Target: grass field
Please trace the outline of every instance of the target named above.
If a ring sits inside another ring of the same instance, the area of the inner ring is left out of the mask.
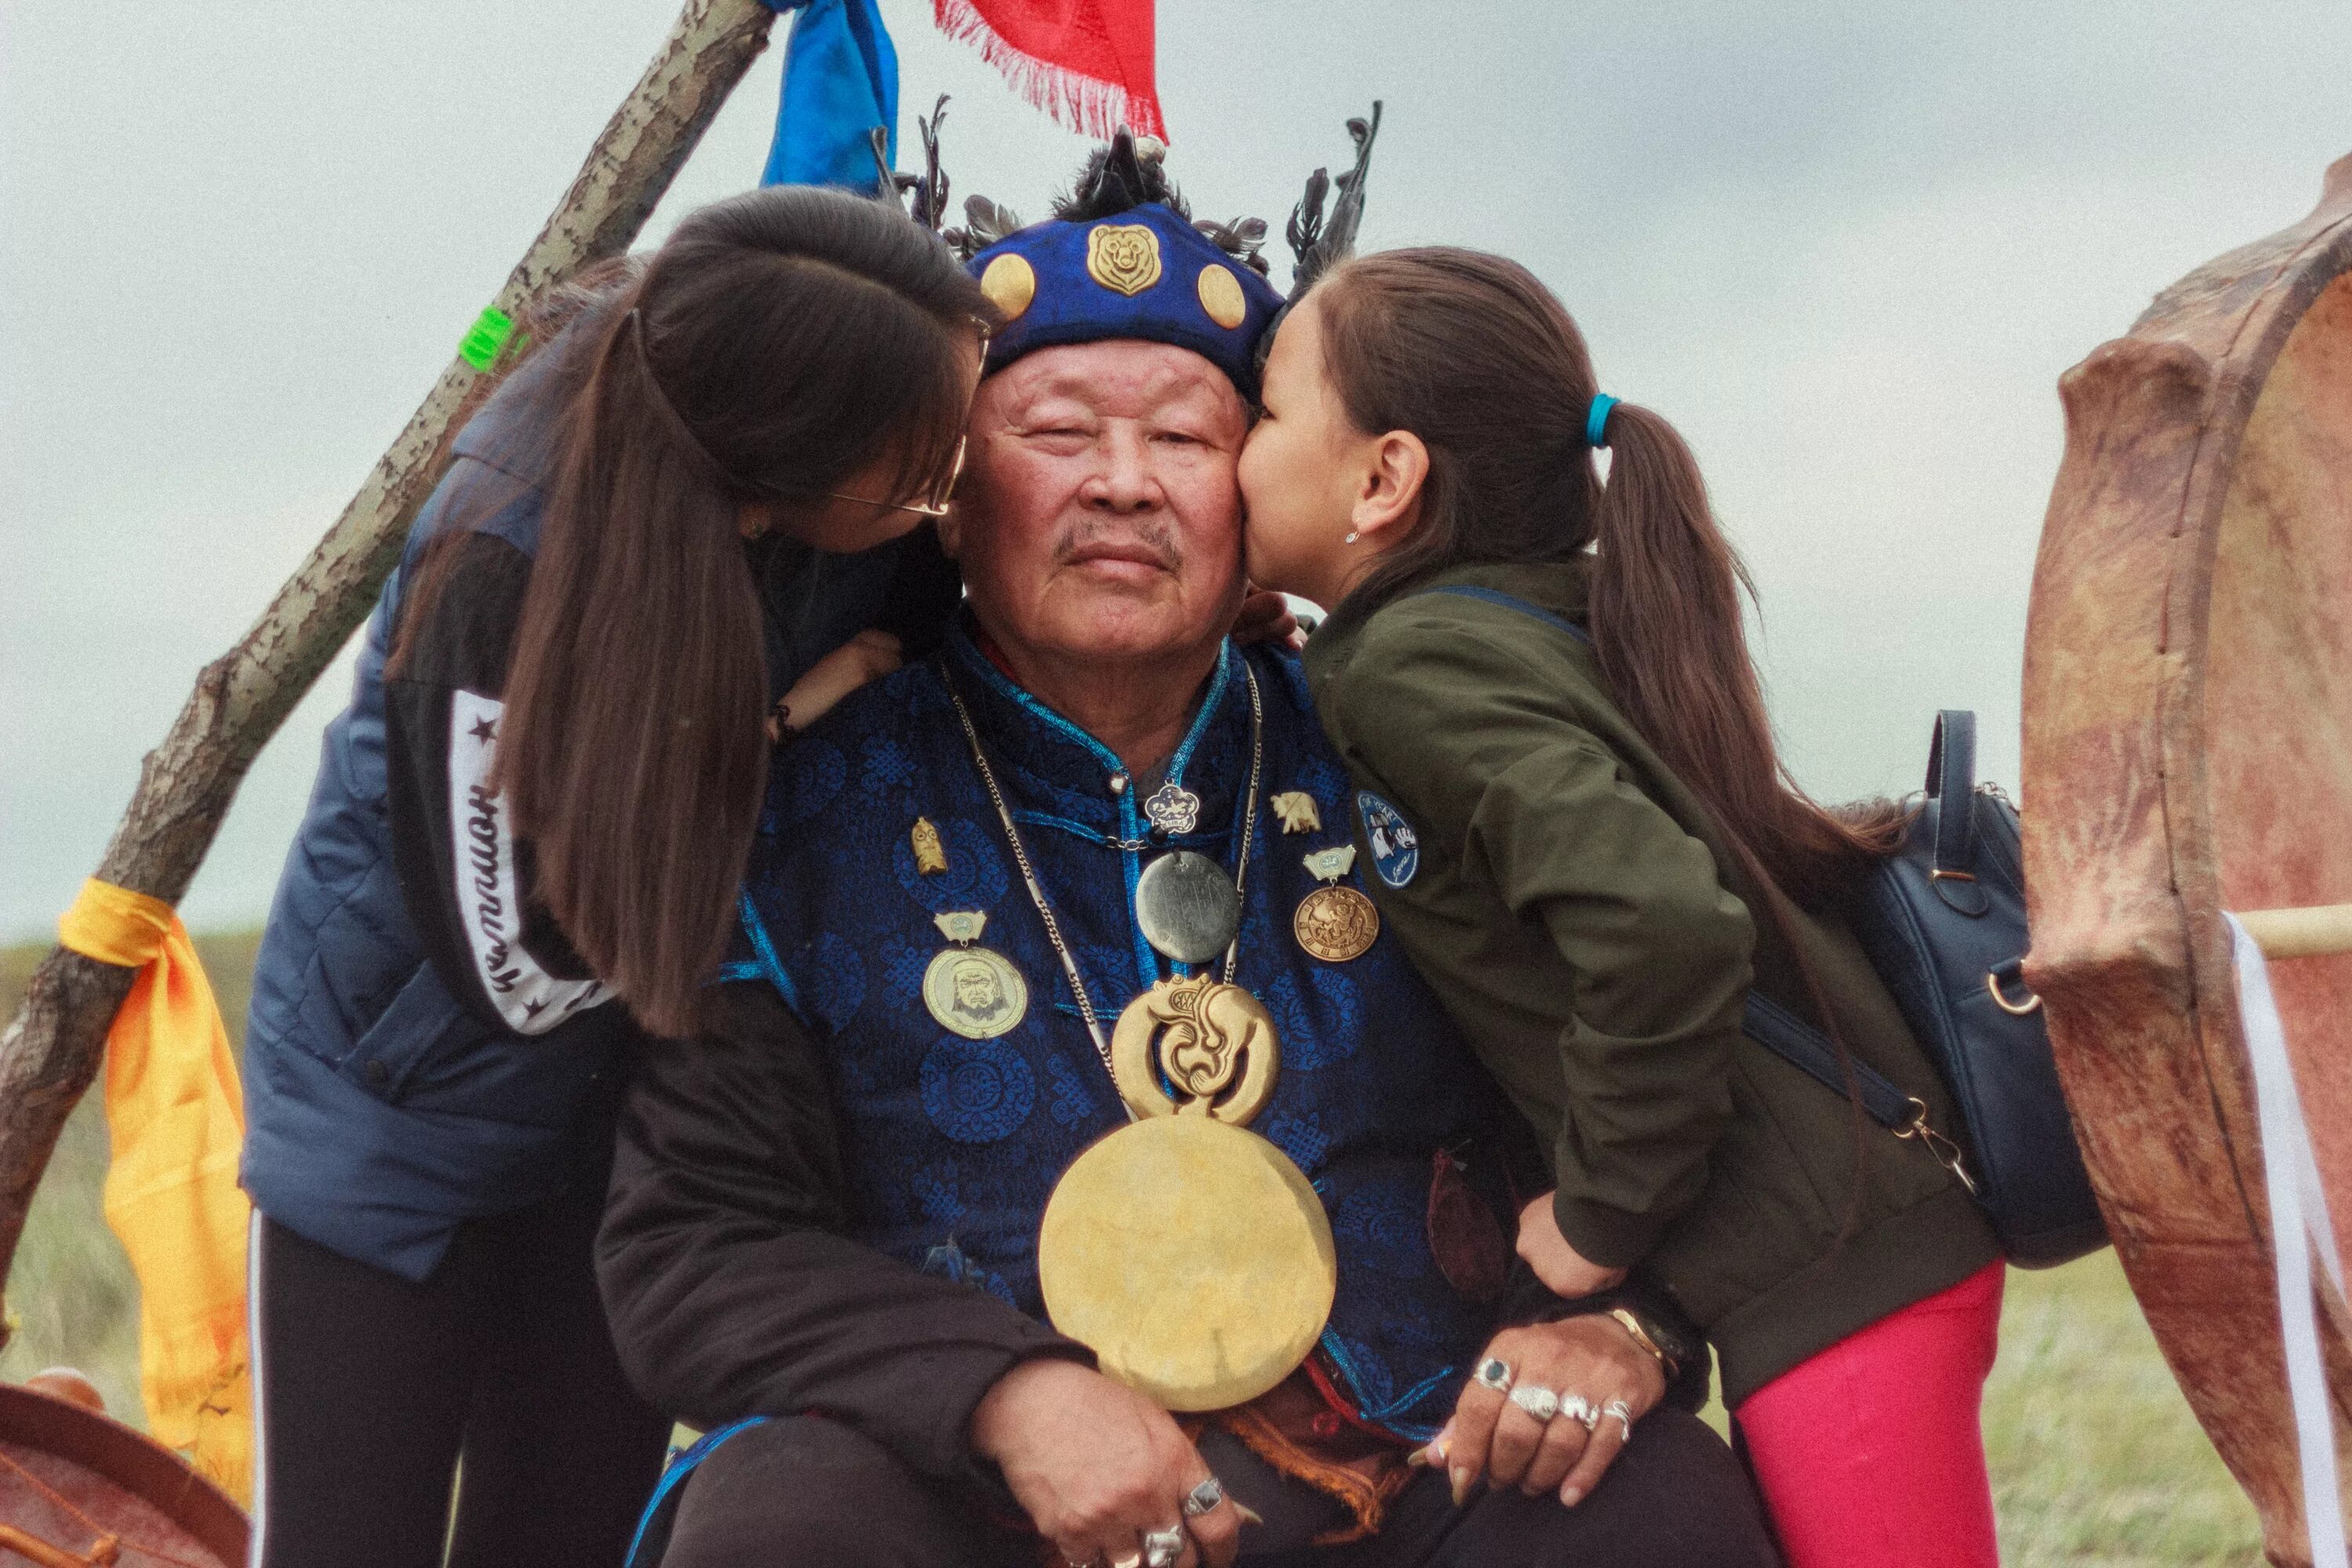
[[[1988,1394],[1985,1421],[2006,1562],[2013,1568],[2147,1568],[2187,1564],[2252,1564],[2261,1562],[2252,1512],[2206,1443],[2159,1356],[2110,1252],[2056,1270],[2010,1275],[2000,1359]],[[16,1381],[55,1363],[77,1364],[94,1377],[116,1415],[137,1419],[136,1292],[123,1256],[100,1217],[99,1190],[107,1155],[104,1122],[95,1095],[75,1111],[58,1148],[8,1280],[6,1301],[17,1331],[0,1359],[0,1380]],[[241,1036],[255,939],[247,935],[198,940],[234,1037]],[[0,1020],[12,1015],[38,949],[0,947]]]

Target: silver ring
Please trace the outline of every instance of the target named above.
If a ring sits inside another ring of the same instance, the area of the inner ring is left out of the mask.
[[[1509,1402],[1540,1423],[1548,1423],[1561,1411],[1561,1400],[1555,1391],[1536,1385],[1520,1385],[1512,1389],[1507,1396]]]
[[[1609,1400],[1601,1408],[1601,1415],[1614,1417],[1620,1421],[1624,1441],[1630,1442],[1632,1420],[1632,1414],[1626,1402],[1622,1398]]]
[[[1145,1532],[1142,1537],[1144,1568],[1171,1568],[1182,1554],[1186,1539],[1185,1530],[1181,1522],[1165,1530]]]
[[[1507,1394],[1512,1387],[1514,1373],[1509,1363],[1498,1358],[1490,1357],[1479,1363],[1474,1373],[1474,1381],[1497,1394]]]
[[[1109,1560],[1109,1568],[1143,1568],[1144,1557],[1142,1552],[1138,1552]]]
[[[1224,1500],[1224,1490],[1217,1479],[1212,1474],[1185,1496],[1181,1506],[1182,1516],[1196,1519],[1213,1511]]]
[[[1589,1433],[1597,1426],[1600,1415],[1589,1401],[1580,1394],[1571,1394],[1561,1399],[1559,1406],[1560,1414],[1579,1422]]]

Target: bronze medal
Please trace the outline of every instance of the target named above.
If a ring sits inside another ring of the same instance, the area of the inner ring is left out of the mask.
[[[968,1039],[988,1039],[1005,1034],[1019,1025],[1025,1016],[1028,996],[1024,979],[1012,962],[994,951],[975,945],[987,920],[982,911],[950,911],[935,916],[935,922],[954,945],[937,953],[927,968],[920,986],[927,1009],[940,1026]]]
[[[1315,958],[1330,963],[1346,963],[1360,956],[1371,947],[1379,935],[1380,919],[1377,909],[1364,892],[1338,881],[1351,868],[1356,849],[1350,845],[1307,854],[1304,861],[1310,874],[1325,879],[1327,884],[1311,891],[1298,905],[1294,914],[1294,932],[1302,948]]]
[[[1049,1315],[1057,1329],[1094,1349],[1103,1370],[1178,1412],[1219,1409],[1248,1402],[1288,1377],[1318,1341],[1337,1290],[1336,1252],[1328,1216],[1307,1177],[1274,1144],[1240,1126],[1264,1108],[1275,1087],[1279,1046],[1271,1015],[1246,991],[1203,975],[1157,983],[1121,1013],[1112,1045],[1114,1079],[1137,1121],[1094,1143],[1065,1172],[1048,1204],[1039,1233],[1039,1279]]]

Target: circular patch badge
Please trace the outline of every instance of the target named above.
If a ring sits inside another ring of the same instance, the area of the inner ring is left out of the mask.
[[[1393,889],[1403,889],[1417,872],[1419,851],[1417,836],[1398,810],[1382,798],[1366,790],[1357,794],[1357,806],[1377,874],[1384,884]]]
[[[1008,1033],[1024,1018],[1028,998],[1025,981],[1011,962],[992,950],[976,946],[960,946],[944,949],[930,961],[922,980],[922,994],[928,1011],[944,1027],[969,1039],[988,1039]]]

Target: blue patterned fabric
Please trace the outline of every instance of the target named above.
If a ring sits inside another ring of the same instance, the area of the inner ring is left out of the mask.
[[[1011,318],[991,341],[986,369],[992,374],[1030,352],[1052,346],[1116,339],[1141,339],[1189,349],[1215,363],[1246,396],[1255,396],[1259,384],[1255,347],[1284,302],[1278,291],[1252,268],[1228,255],[1187,220],[1164,205],[1150,203],[1101,219],[1034,223],[975,256],[966,266]],[[1025,288],[1007,288],[989,272],[998,266],[1026,266]],[[1239,318],[1228,323],[1212,312],[1236,306]]]
[[[1034,1242],[1053,1184],[1079,1152],[1126,1119],[1017,870],[948,700],[942,669],[963,695],[1105,1027],[1137,992],[1174,972],[1142,940],[1131,915],[1131,887],[1150,855],[1115,846],[1148,833],[1134,790],[1110,791],[1117,756],[1007,680],[959,629],[938,662],[909,668],[854,695],[778,757],[731,973],[763,973],[834,1053],[858,1238],[920,1269],[970,1282],[1042,1319]],[[1234,864],[1250,757],[1246,662],[1256,670],[1265,709],[1265,758],[1236,980],[1265,1001],[1279,1026],[1283,1063],[1274,1100],[1253,1125],[1300,1165],[1324,1199],[1336,1237],[1340,1280],[1321,1352],[1367,1415],[1407,1438],[1424,1438],[1445,1418],[1461,1376],[1493,1329],[1492,1309],[1463,1299],[1437,1270],[1425,1219],[1437,1153],[1450,1150],[1505,1220],[1509,1152],[1525,1134],[1390,939],[1344,965],[1316,961],[1294,939],[1292,911],[1317,885],[1302,857],[1349,841],[1352,795],[1317,724],[1297,661],[1284,653],[1228,648],[1168,774],[1202,797],[1198,829],[1173,841]],[[919,994],[924,966],[946,945],[933,915],[965,909],[987,914],[982,944],[1006,956],[1024,975],[1031,997],[1025,1020],[996,1039],[971,1041],[939,1026]],[[1266,799],[1287,789],[1312,795],[1325,826],[1314,834],[1284,834]],[[909,835],[919,816],[937,826],[950,864],[944,873],[919,874]]]

